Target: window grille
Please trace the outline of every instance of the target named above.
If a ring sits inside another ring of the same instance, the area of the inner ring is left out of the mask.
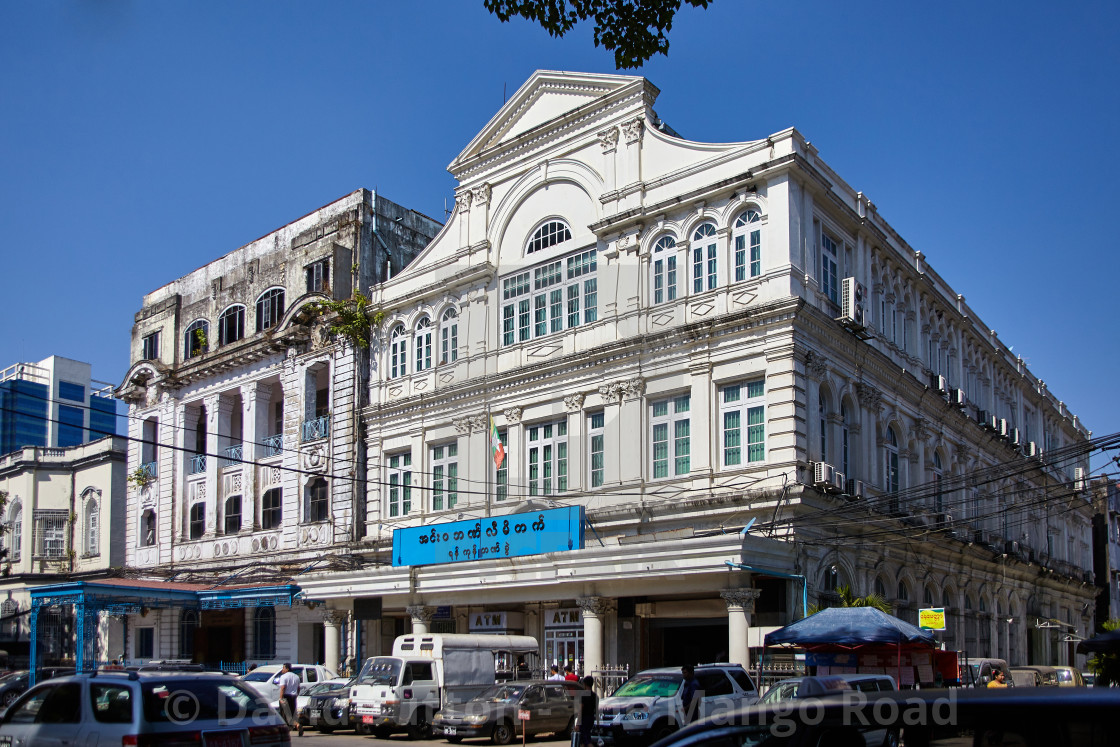
[[[51,558],[63,558],[66,554],[67,525],[69,514],[67,510],[35,510],[33,515],[34,525],[34,553],[36,557]]]

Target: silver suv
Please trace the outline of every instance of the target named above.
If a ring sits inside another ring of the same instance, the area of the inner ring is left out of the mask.
[[[647,744],[667,736],[687,722],[681,700],[683,675],[679,666],[641,671],[632,677],[609,697],[602,700],[592,732],[595,742],[605,745]],[[759,693],[748,673],[739,664],[715,663],[695,666],[697,693],[692,720],[719,714],[725,714],[758,701]]]
[[[207,747],[290,746],[290,731],[278,714],[259,695],[234,678],[220,675],[155,672],[109,672],[82,673],[50,680],[26,691],[0,718],[0,745],[71,744],[116,744],[139,747],[196,743]]]

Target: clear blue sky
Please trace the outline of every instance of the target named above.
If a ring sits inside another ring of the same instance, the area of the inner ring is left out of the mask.
[[[558,41],[528,22],[500,23],[476,0],[330,2],[175,0],[0,1],[0,294],[8,315],[0,341],[0,366],[55,354],[92,362],[95,378],[118,383],[126,370],[131,322],[146,293],[356,188],[366,187],[441,220],[454,188],[446,166],[535,68],[614,72],[612,54],[593,46],[589,25]],[[1120,431],[1120,409],[1112,382],[1120,362],[1112,291],[1120,273],[1115,241],[1120,200],[1119,3],[949,2],[945,3],[715,0],[710,10],[683,9],[670,36],[671,50],[640,70],[663,91],[655,108],[684,137],[704,141],[749,141],[795,125],[849,184],[867,194],[895,227],[1098,436]]]

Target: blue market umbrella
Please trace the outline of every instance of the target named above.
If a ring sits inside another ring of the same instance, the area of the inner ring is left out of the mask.
[[[1092,638],[1083,640],[1078,643],[1076,649],[1077,653],[1120,653],[1120,630],[1115,630]]]
[[[938,645],[931,631],[923,630],[874,608],[868,607],[839,607],[829,608],[765,635],[765,646],[781,645],[798,646],[808,649],[820,646],[839,646],[846,647],[877,644],[919,648],[934,648]]]

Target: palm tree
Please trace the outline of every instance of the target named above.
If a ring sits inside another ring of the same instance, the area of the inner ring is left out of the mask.
[[[859,597],[854,596],[849,586],[844,585],[837,588],[836,593],[839,597],[839,603],[829,606],[846,607],[871,607],[891,615],[893,611],[890,604],[882,597],[874,593]],[[820,604],[814,604],[808,610],[808,615],[812,615],[824,609]]]

